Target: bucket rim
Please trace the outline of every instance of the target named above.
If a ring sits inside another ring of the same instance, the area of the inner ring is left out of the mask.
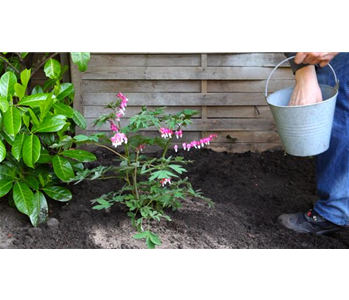
[[[324,103],[337,97],[338,93],[338,89],[337,89],[334,87],[327,85],[320,84],[319,86],[322,87],[330,88],[336,92],[332,97],[322,101],[322,102],[315,103],[306,105],[285,106],[278,105],[272,104],[268,101],[269,97],[273,96],[274,94],[279,92],[280,91],[291,89],[294,89],[294,86],[292,86],[276,91],[273,93],[268,95],[267,99],[266,100],[269,106],[277,107],[282,108],[286,108],[295,109],[299,108],[315,106],[324,104]]]

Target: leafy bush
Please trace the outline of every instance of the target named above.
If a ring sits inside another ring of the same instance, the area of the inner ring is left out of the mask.
[[[68,66],[63,66],[49,54],[45,54],[41,60],[27,68],[31,64],[28,58],[33,57],[33,53],[22,53],[10,54],[2,53],[0,57],[0,74],[3,73],[0,79],[0,198],[8,195],[10,204],[29,217],[34,226],[46,221],[48,214],[48,207],[45,195],[55,200],[63,202],[72,200],[72,194],[68,189],[59,185],[63,182],[68,182],[75,176],[75,172],[83,170],[83,162],[92,161],[96,159],[94,155],[86,151],[71,149],[73,145],[71,136],[74,131],[75,125],[85,128],[87,123],[79,111],[72,108],[74,96],[74,87],[72,83],[62,82],[63,74],[68,70]],[[33,76],[43,66],[44,72],[48,79],[43,86],[36,86],[29,91],[29,83]],[[89,57],[89,53],[73,53],[72,58],[82,72],[86,70]]]
[[[113,135],[109,141],[117,149],[114,149],[107,145],[103,145],[91,140],[91,137],[79,137],[105,148],[114,153],[119,163],[119,166],[106,167],[100,166],[94,169],[78,172],[74,181],[79,182],[87,178],[94,180],[98,178],[117,178],[124,181],[124,185],[120,190],[103,195],[93,201],[96,210],[107,209],[116,203],[120,203],[126,206],[133,226],[140,232],[133,237],[139,239],[145,239],[147,245],[150,249],[161,244],[161,240],[151,229],[150,221],[154,220],[159,221],[163,219],[171,222],[170,218],[165,212],[165,208],[177,209],[181,207],[181,201],[189,197],[203,199],[211,205],[211,201],[202,195],[200,191],[194,191],[187,177],[183,176],[186,171],[185,166],[192,161],[187,161],[181,156],[167,156],[168,150],[175,137],[181,139],[183,134],[182,129],[193,122],[189,119],[198,112],[186,109],[174,115],[166,115],[163,109],[150,110],[144,107],[141,112],[131,118],[128,125],[121,128],[120,119],[124,114],[128,99],[119,92],[118,96],[120,100],[107,106],[112,112],[97,119],[95,124],[99,125],[109,122]],[[207,138],[182,144],[184,150],[188,151],[192,148],[200,148],[209,143],[217,135],[212,135]],[[157,145],[163,148],[161,157],[152,157],[141,153],[146,146],[153,146]],[[155,126],[160,132],[159,137],[154,138],[136,134],[140,131]],[[122,145],[125,152],[117,151]],[[178,151],[178,145],[174,145],[174,150]],[[111,170],[115,176],[108,175]]]

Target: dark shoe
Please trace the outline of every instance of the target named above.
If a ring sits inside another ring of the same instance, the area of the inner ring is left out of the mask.
[[[302,233],[310,233],[314,234],[321,235],[338,231],[342,230],[346,227],[339,226],[325,219],[318,214],[314,210],[310,210],[305,213],[283,214],[278,217],[279,223],[288,228],[297,232]]]

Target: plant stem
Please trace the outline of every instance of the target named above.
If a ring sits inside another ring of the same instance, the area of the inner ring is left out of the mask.
[[[18,70],[8,61],[6,59],[3,55],[0,54],[0,59],[3,61],[9,66],[18,74],[20,74],[19,70]]]
[[[137,166],[135,167],[135,168],[133,176],[133,182],[136,199],[139,200],[139,194],[137,186],[137,168],[138,170]],[[137,164],[139,156],[139,151],[137,151],[136,158],[136,165],[138,165]]]
[[[124,156],[110,148],[108,146],[97,143],[94,143],[94,145],[105,148],[106,149],[107,149],[113,153],[126,160],[128,160],[127,157]]]
[[[168,150],[168,147],[170,143],[172,140],[172,138],[170,138],[166,144],[164,150],[162,157],[162,159],[164,159],[166,154]]]
[[[26,68],[25,62],[24,61],[20,53],[16,52],[14,53],[17,55],[20,62],[22,66],[22,67]]]

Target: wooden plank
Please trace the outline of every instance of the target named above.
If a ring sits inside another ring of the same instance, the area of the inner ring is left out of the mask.
[[[270,110],[268,106],[254,106],[236,106],[228,107],[230,106],[226,106],[224,107],[208,107],[207,113],[207,117],[210,118],[272,118],[272,115]]]
[[[229,54],[208,54],[208,66],[213,67],[226,67],[230,66],[230,67],[234,66],[245,67],[274,67],[280,62],[286,58],[283,53],[249,53]],[[285,63],[285,66],[289,67],[289,63]]]
[[[262,93],[210,93],[206,94],[194,93],[127,93],[126,95],[129,99],[129,104],[133,106],[141,106],[145,105],[152,106],[220,106],[263,105],[267,105],[267,104]],[[107,104],[116,100],[116,97],[114,93],[87,93],[83,95],[85,105],[92,106],[102,106]]]
[[[83,75],[83,79],[104,80],[118,79],[139,80],[260,80],[267,79],[272,69],[273,68],[253,67],[183,67],[102,67],[95,66],[97,67],[90,67]],[[277,69],[274,74],[275,78],[282,79],[293,79],[293,73],[288,69]]]
[[[185,128],[186,131],[249,131],[264,131],[275,130],[274,120],[270,119],[207,119],[209,120],[194,119],[192,124]],[[93,127],[93,123],[94,119],[87,118],[87,130],[96,130],[97,128]],[[128,125],[128,119],[121,119],[121,127]],[[109,124],[103,124],[100,129],[103,130],[109,130]],[[147,130],[152,131],[157,130],[154,128],[150,128]]]
[[[111,110],[106,108],[103,106],[84,106],[84,111],[86,119],[87,118],[96,118],[102,115],[103,114],[107,114],[111,112]],[[165,113],[170,114],[175,114],[181,111],[186,108],[187,109],[191,109],[196,110],[200,113],[197,115],[195,115],[195,118],[200,118],[201,116],[201,107],[179,107],[173,106],[175,107],[169,107],[165,109]],[[128,106],[125,113],[125,117],[128,118],[133,116],[141,111],[142,107],[136,107]],[[147,107],[150,109],[154,109],[158,107],[156,107]]]
[[[89,63],[89,67],[111,67],[109,66],[118,67],[172,67],[195,66],[200,66],[200,54],[112,54],[100,55],[91,53],[91,59]]]
[[[240,143],[232,144],[223,143],[219,144],[210,144],[212,145],[207,147],[217,152],[229,152],[236,153],[255,152],[260,153],[268,150],[269,151],[273,151],[282,150],[282,146],[280,144],[262,143]]]
[[[211,93],[247,92],[253,92],[264,93],[266,84],[266,80],[254,81],[241,81],[243,80],[231,81],[223,80],[221,81],[208,81],[208,92]],[[278,90],[292,86],[294,86],[294,79],[289,80],[270,80],[268,89],[270,92],[274,92]]]
[[[161,81],[145,80],[141,81],[135,80],[131,81],[119,80],[105,80],[101,81],[89,80],[83,80],[83,89],[84,93],[116,93],[120,91],[124,93],[149,93],[149,92],[153,93],[166,92],[180,93],[192,92],[192,93],[201,91],[201,81]]]
[[[207,131],[207,135],[213,134],[217,134],[217,139],[214,140],[213,143],[228,143],[226,144],[233,143],[280,143],[280,139],[278,133],[275,131],[237,131],[223,132],[219,132]]]

